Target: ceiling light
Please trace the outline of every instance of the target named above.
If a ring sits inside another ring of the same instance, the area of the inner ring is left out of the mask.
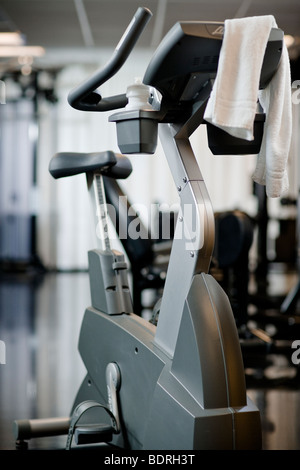
[[[284,35],[284,41],[287,48],[291,47],[294,43],[295,42],[295,38],[293,36],[289,35]]]
[[[41,56],[45,54],[45,50],[43,47],[37,46],[1,46],[0,44],[0,57],[12,57],[29,56],[34,57]]]
[[[0,46],[8,45],[11,46],[21,46],[25,44],[25,39],[23,35],[21,33],[17,32],[1,32],[0,35]]]

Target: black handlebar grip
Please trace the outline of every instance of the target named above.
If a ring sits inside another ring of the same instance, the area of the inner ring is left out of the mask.
[[[109,61],[104,67],[99,69],[89,78],[70,92],[68,98],[68,102],[73,108],[86,111],[106,111],[124,107],[127,103],[126,94],[112,96],[104,99],[99,94],[95,92],[96,89],[116,74],[125,62],[145,27],[152,15],[151,10],[140,6],[136,12],[115,49],[114,53]]]

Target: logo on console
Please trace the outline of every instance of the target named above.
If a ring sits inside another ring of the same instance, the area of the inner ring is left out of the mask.
[[[215,31],[212,32],[212,35],[223,35],[224,33],[224,26],[222,25],[223,26],[218,26]]]

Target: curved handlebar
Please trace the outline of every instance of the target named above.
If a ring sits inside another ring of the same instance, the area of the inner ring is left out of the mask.
[[[102,68],[96,71],[93,75],[70,92],[68,97],[68,101],[71,106],[76,109],[86,111],[107,111],[125,107],[127,103],[127,99],[126,94],[112,96],[104,99],[95,90],[114,75],[115,75],[125,62],[132,50],[138,39],[152,15],[151,10],[140,6],[136,12],[118,44],[109,62]]]

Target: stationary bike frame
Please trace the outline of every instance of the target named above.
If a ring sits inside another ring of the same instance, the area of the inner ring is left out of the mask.
[[[104,403],[106,399],[105,369],[108,364],[119,364],[122,385],[118,393],[121,426],[119,434],[115,434],[112,442],[116,445],[137,449],[203,449],[226,449],[261,448],[261,436],[259,412],[247,398],[242,357],[234,318],[228,298],[214,278],[208,274],[214,243],[214,219],[212,206],[196,159],[189,141],[189,136],[202,120],[209,89],[207,89],[194,115],[193,122],[173,125],[165,123],[159,124],[159,135],[181,200],[181,211],[179,215],[172,248],[166,282],[160,308],[157,328],[147,321],[131,313],[107,314],[96,308],[91,307],[86,310],[79,341],[79,350],[88,372],[75,401],[74,408],[83,401],[89,399]],[[90,265],[90,281],[94,283],[99,271],[97,262]],[[92,291],[92,305],[100,305],[96,285]],[[92,255],[101,258],[101,250]],[[98,198],[103,203],[104,195]]]
[[[79,338],[79,351],[87,371],[72,408],[71,419],[61,418],[54,426],[62,432],[69,426],[68,447],[80,413],[92,412],[88,419],[108,425],[97,429],[84,427],[76,433],[79,441],[91,442],[93,432],[96,439],[105,435],[105,441],[122,448],[139,449],[261,449],[261,428],[259,411],[247,397],[242,356],[233,313],[227,296],[215,279],[208,274],[214,243],[214,217],[211,202],[196,159],[188,138],[203,121],[204,111],[212,86],[208,79],[201,89],[189,115],[179,113],[173,124],[164,118],[164,110],[128,112],[125,117],[151,120],[148,136],[152,139],[153,121],[158,121],[158,132],[180,199],[181,208],[175,232],[164,291],[159,310],[157,327],[133,313],[128,286],[127,267],[122,254],[111,249],[107,235],[106,205],[102,177],[106,165],[102,161],[98,169],[86,171],[88,186],[93,201],[98,231],[102,233],[101,246],[89,252],[89,270],[91,289],[91,306],[86,309]],[[69,94],[69,102],[75,108],[86,111],[104,111],[123,108],[127,102],[126,94],[103,99],[94,90],[111,77],[125,61],[150,15],[148,9],[139,9],[128,29],[117,47],[111,63]],[[109,152],[104,155],[104,162],[111,164],[112,157]],[[36,425],[25,422],[26,436],[32,436],[28,428]],[[122,122],[122,116],[112,116],[109,120]],[[82,156],[79,156],[81,173],[84,166]],[[39,435],[45,435],[46,423]],[[113,425],[108,424],[113,416]]]

